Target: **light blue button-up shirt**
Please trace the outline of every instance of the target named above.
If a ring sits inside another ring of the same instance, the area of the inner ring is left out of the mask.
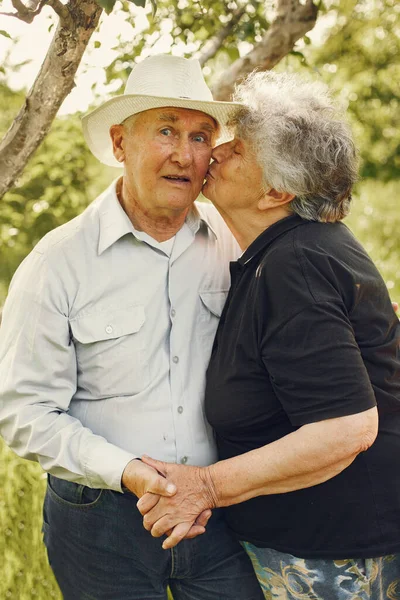
[[[121,475],[128,461],[144,453],[164,461],[201,465],[211,464],[216,458],[213,434],[204,416],[203,401],[206,369],[215,332],[229,286],[229,261],[237,258],[239,249],[216,210],[209,204],[197,203],[176,235],[171,252],[146,234],[135,230],[118,202],[114,183],[78,217],[46,235],[16,271],[4,309],[0,337],[0,433],[17,454],[40,463],[45,470],[59,477],[90,486],[121,490]]]

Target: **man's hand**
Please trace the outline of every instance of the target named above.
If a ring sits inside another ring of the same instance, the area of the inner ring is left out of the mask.
[[[125,468],[122,477],[122,484],[140,499],[146,493],[156,494],[156,497],[163,496],[170,497],[176,493],[176,486],[171,482],[167,480],[153,467],[144,463],[136,459],[132,459]]]
[[[141,458],[147,465],[151,466],[175,484],[177,491],[174,496],[160,498],[156,504],[148,495],[137,503],[140,512],[145,515],[143,520],[144,526],[155,537],[159,537],[168,532],[169,536],[163,543],[163,549],[171,548],[176,545],[187,536],[200,514],[207,510],[215,507],[213,491],[209,486],[205,468],[178,465],[154,460],[145,456]]]

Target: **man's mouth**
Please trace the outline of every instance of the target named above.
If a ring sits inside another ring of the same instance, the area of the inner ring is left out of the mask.
[[[190,183],[190,181],[191,181],[189,177],[176,175],[168,175],[162,177],[168,181],[175,183]]]

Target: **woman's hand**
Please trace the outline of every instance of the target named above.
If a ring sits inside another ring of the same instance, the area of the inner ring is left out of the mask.
[[[212,511],[210,509],[206,509],[199,515],[194,523],[188,532],[184,537],[184,539],[192,539],[196,537],[205,533],[208,522],[212,515]],[[142,515],[144,515],[156,506],[162,496],[150,493],[145,493],[141,498],[140,507],[140,511]],[[169,537],[173,531],[172,529],[168,531],[166,533]]]
[[[148,465],[154,468],[176,486],[177,491],[173,498],[160,497],[158,501],[150,496],[144,497],[137,504],[138,509],[144,516],[143,522],[145,529],[149,530],[154,537],[159,537],[169,531],[169,536],[163,543],[163,549],[171,548],[187,536],[200,514],[216,506],[212,483],[207,474],[207,468],[178,465],[154,460],[145,456],[141,459]],[[202,518],[204,523],[204,514]]]

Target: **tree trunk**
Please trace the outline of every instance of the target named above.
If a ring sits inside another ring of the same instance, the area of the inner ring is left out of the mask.
[[[236,60],[224,73],[213,89],[214,100],[227,101],[231,99],[235,84],[255,69],[262,71],[270,70],[293,49],[296,42],[315,26],[318,10],[312,0],[307,0],[303,3],[299,0],[277,0],[276,17],[260,42],[247,55]]]
[[[74,87],[74,77],[90,38],[98,23],[102,10],[94,0],[71,0],[68,4],[63,6],[58,26],[41,69],[19,113],[0,144],[0,198],[10,189],[32,155],[47,134],[62,102]]]

